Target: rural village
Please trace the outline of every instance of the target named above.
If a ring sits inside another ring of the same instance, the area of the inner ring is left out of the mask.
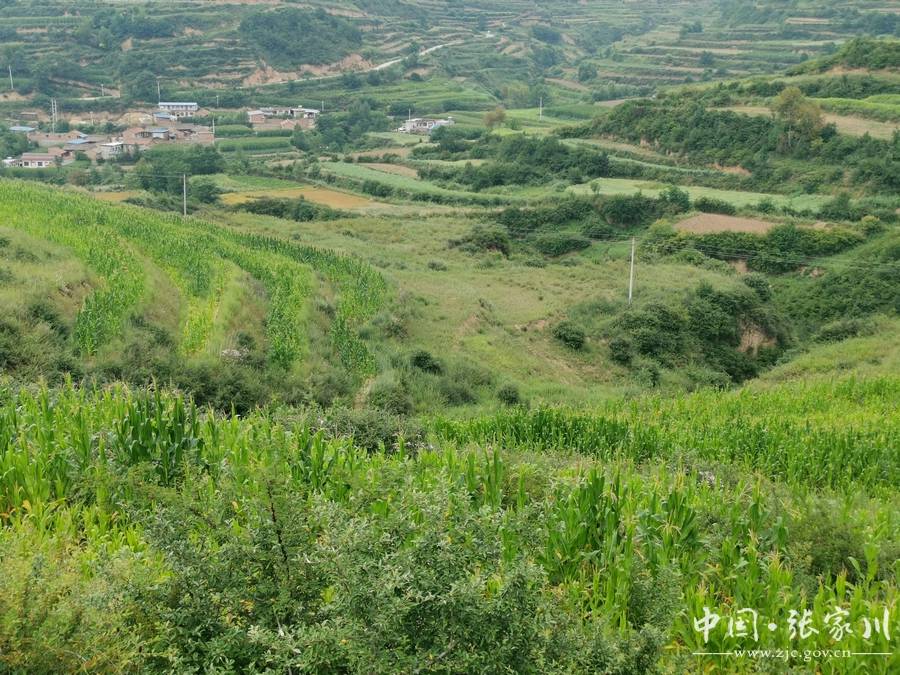
[[[15,157],[7,157],[2,160],[3,166],[12,168],[43,169],[68,165],[80,158],[95,162],[137,157],[145,150],[167,144],[186,144],[213,145],[216,140],[215,117],[209,125],[193,123],[193,118],[209,118],[210,112],[201,108],[197,102],[160,102],[153,112],[130,111],[122,115],[116,123],[106,123],[114,129],[108,133],[87,133],[77,129],[84,121],[60,117],[54,109],[50,119],[38,124],[39,112],[23,111],[19,120],[9,126],[9,131],[25,135],[34,148]],[[246,121],[254,132],[289,131],[296,129],[307,131],[315,129],[317,120],[322,113],[321,109],[293,106],[273,106],[246,110]],[[439,128],[452,125],[454,119],[410,118],[397,129],[399,133],[427,135]],[[67,126],[67,131],[56,131],[57,126]]]

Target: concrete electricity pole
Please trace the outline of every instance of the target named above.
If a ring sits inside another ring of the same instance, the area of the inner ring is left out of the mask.
[[[635,239],[633,236],[631,243],[630,275],[629,276],[628,305],[631,305],[633,296],[634,276],[635,247]]]

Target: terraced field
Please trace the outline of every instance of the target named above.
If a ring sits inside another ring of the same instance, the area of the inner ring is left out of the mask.
[[[337,301],[329,331],[331,347],[350,372],[365,373],[373,368],[373,358],[353,329],[377,310],[385,294],[384,282],[377,273],[349,258],[264,237],[238,234],[208,223],[155,214],[140,209],[105,206],[86,196],[63,193],[31,184],[3,180],[0,184],[0,207],[5,225],[69,249],[98,279],[74,319],[73,337],[81,353],[90,356],[121,337],[127,320],[148,301],[153,278],[161,273],[177,291],[178,349],[187,357],[201,353],[217,354],[224,346],[211,343],[211,339],[230,319],[223,310],[223,298],[238,292],[233,287],[248,275],[265,289],[266,317],[264,323],[268,360],[288,370],[303,360],[308,353],[309,311],[318,284],[328,284]]]

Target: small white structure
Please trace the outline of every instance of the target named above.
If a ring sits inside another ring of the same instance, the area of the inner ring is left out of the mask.
[[[421,118],[411,118],[404,122],[402,126],[397,129],[398,133],[421,134],[426,135],[431,133],[437,128],[453,125],[455,122],[451,116],[445,119]]]
[[[177,118],[193,116],[199,111],[199,105],[195,102],[159,102],[158,107],[160,111],[167,113]]]
[[[24,153],[15,161],[15,166],[31,169],[49,168],[58,165],[68,164],[73,161],[69,152],[56,148],[54,152],[42,153],[34,152]]]
[[[102,143],[100,146],[100,157],[106,160],[118,157],[126,153],[126,144],[122,141],[111,141],[106,143]]]
[[[315,127],[318,116],[321,114],[321,110],[317,109],[300,107],[264,107],[259,109],[247,111],[248,123],[260,130],[277,129],[291,129],[297,127],[305,129],[311,129]]]

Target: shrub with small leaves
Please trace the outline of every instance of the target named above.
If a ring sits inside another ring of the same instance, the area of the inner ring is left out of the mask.
[[[555,326],[552,331],[553,336],[559,341],[571,349],[576,350],[581,350],[584,346],[586,339],[585,331],[580,327],[568,321],[563,321]]]
[[[510,406],[521,404],[521,397],[518,388],[513,384],[505,384],[498,389],[497,394],[497,398],[504,404]]]

